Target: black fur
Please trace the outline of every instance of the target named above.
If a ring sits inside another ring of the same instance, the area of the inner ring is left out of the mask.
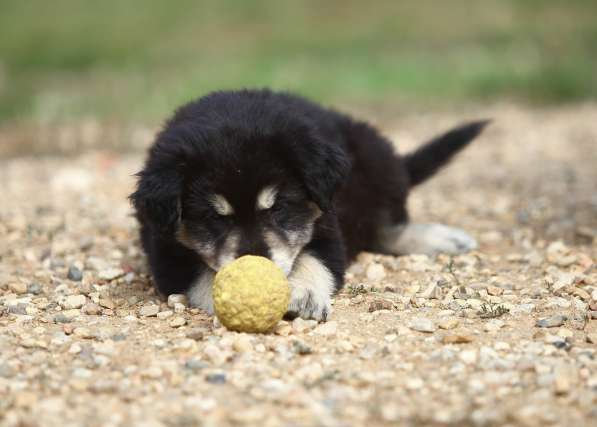
[[[428,178],[481,131],[486,122],[476,122],[451,131],[405,157],[395,154],[391,144],[371,126],[293,95],[262,90],[215,92],[182,107],[160,132],[139,178],[137,189],[131,196],[141,227],[142,242],[158,289],[165,294],[185,292],[200,273],[209,269],[207,259],[183,244],[177,234],[182,223],[195,240],[216,243],[232,229],[240,230],[239,255],[249,253],[271,256],[260,234],[263,227],[279,227],[300,232],[314,212],[309,203],[318,205],[319,215],[313,226],[313,233],[303,250],[317,257],[332,273],[338,289],[342,286],[345,264],[360,251],[380,249],[377,243],[380,224],[402,224],[408,221],[406,201],[410,188]],[[280,189],[276,206],[266,211],[254,211],[256,193],[271,182]],[[205,199],[213,192],[224,195],[235,207],[234,217],[216,217]]]

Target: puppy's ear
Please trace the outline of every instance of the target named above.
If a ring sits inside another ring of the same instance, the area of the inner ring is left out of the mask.
[[[129,196],[140,220],[147,223],[156,231],[162,233],[173,233],[180,218],[180,198],[182,193],[184,177],[183,171],[184,161],[176,150],[176,143],[169,144],[161,140],[152,148],[149,158],[143,170],[137,174],[138,178],[137,190]]]
[[[298,165],[298,171],[310,197],[318,206],[323,211],[327,211],[331,206],[334,195],[336,191],[343,183],[347,176],[350,169],[350,161],[346,152],[340,145],[315,138],[310,138],[309,142],[304,140],[294,145],[293,150],[294,163]]]

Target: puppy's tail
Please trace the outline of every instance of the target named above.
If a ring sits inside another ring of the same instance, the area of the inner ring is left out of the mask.
[[[405,162],[411,181],[411,186],[417,185],[429,178],[441,168],[447,164],[454,155],[470,143],[473,139],[479,135],[490,120],[482,120],[468,123],[453,129],[431,140],[413,152],[404,157]]]

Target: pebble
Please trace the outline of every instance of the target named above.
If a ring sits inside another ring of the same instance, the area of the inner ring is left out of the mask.
[[[316,334],[324,336],[331,336],[336,334],[337,332],[337,322],[335,321],[329,321],[319,325],[314,331]]]
[[[562,326],[567,319],[567,317],[563,315],[556,315],[548,317],[537,320],[536,325],[538,327],[545,328],[549,328]]]
[[[109,268],[105,269],[99,270],[98,277],[100,280],[111,281],[124,275],[124,271],[122,269],[118,268]]]
[[[82,307],[82,311],[84,314],[91,315],[99,315],[101,312],[101,307],[98,305],[94,303],[87,303]]]
[[[174,317],[169,323],[170,327],[177,328],[185,325],[186,324],[186,320],[184,317],[176,316],[178,317]]]
[[[438,322],[438,327],[441,329],[447,330],[452,329],[458,326],[460,322],[459,321],[458,319],[454,318],[448,318]]]
[[[205,379],[208,383],[213,384],[222,384],[226,383],[226,374],[222,372],[217,372],[213,373],[210,373],[206,374]]]
[[[438,288],[437,283],[434,279],[428,286],[420,295],[422,298],[429,299],[441,299],[441,291],[439,287]]]
[[[588,292],[581,288],[575,287],[572,292],[573,295],[578,297],[582,300],[585,301],[589,301],[591,300],[591,296]]]
[[[62,301],[61,306],[65,309],[77,309],[83,307],[84,304],[85,306],[86,301],[86,297],[83,295],[78,294],[80,295],[71,295],[67,296],[63,302]]]
[[[416,331],[427,333],[432,333],[436,331],[436,327],[434,323],[430,319],[421,317],[413,318],[409,324],[409,328]]]
[[[501,288],[496,286],[490,285],[489,285],[486,290],[489,295],[495,296],[499,296],[503,294],[504,290]]]
[[[376,281],[386,278],[386,274],[384,266],[380,264],[375,263],[371,263],[367,268],[366,272],[366,276],[369,280]]]
[[[253,347],[250,336],[244,335],[238,335],[234,340],[232,344],[232,348],[236,351],[242,353],[248,352],[252,352],[253,351]]]
[[[192,329],[186,333],[186,337],[190,339],[198,341],[203,339],[203,338],[206,334],[206,330],[202,328],[194,328]]]
[[[84,327],[75,327],[72,334],[78,337],[88,339],[93,337],[94,335],[90,330]]]
[[[100,295],[98,303],[102,307],[110,309],[115,309],[116,305],[112,299],[104,295]]]
[[[372,301],[371,301],[369,305],[368,311],[371,312],[382,310],[392,310],[393,308],[393,302],[385,299],[376,299]]]
[[[285,336],[289,336],[293,331],[292,326],[291,324],[287,322],[281,321],[276,326],[274,330],[275,335]]]
[[[220,365],[226,362],[228,355],[225,351],[212,343],[207,343],[203,349],[203,353],[212,363],[216,365]]]
[[[442,335],[441,342],[445,344],[454,344],[469,343],[473,341],[473,337],[469,334],[464,332],[452,332],[454,333],[449,333]]]
[[[201,360],[202,359],[195,358],[191,358],[185,362],[185,368],[189,370],[194,372],[202,370],[209,367],[209,366],[206,362]]]
[[[54,316],[54,321],[57,323],[69,323],[76,319],[76,318],[80,316],[80,310],[76,309],[73,309],[69,310],[65,310],[58,313]]]
[[[597,344],[597,332],[591,332],[586,335],[586,340],[588,343]]]
[[[78,281],[77,282],[82,280],[83,276],[82,272],[75,266],[71,265],[68,270],[67,275],[67,279],[74,281]]]
[[[184,304],[177,302],[173,304],[174,312],[179,314],[184,312],[186,308],[185,304]]]
[[[314,320],[305,320],[299,317],[296,317],[292,322],[292,328],[295,333],[299,334],[312,329],[316,327],[318,323]]]
[[[175,307],[175,304],[179,303],[177,304],[187,305],[187,298],[185,295],[181,294],[170,294],[167,299],[167,303],[168,307],[173,308]]]
[[[34,283],[30,283],[27,287],[27,292],[34,295],[37,295],[41,294],[43,290],[41,285],[38,283],[36,282],[32,282]]]
[[[141,372],[141,376],[148,379],[159,379],[163,377],[163,369],[157,366],[152,366],[147,368]]]
[[[13,282],[8,284],[8,289],[18,295],[24,294],[27,293],[27,286],[25,283],[17,282]]]
[[[471,349],[473,350],[464,350],[460,352],[459,357],[464,363],[471,365],[476,363],[478,356],[477,350]]]
[[[484,330],[488,332],[496,332],[502,328],[505,324],[503,320],[497,319],[491,319],[486,322],[484,326]]]
[[[160,310],[159,306],[155,304],[152,304],[148,305],[142,306],[138,313],[140,317],[148,317],[157,316],[157,315]]]
[[[307,344],[303,341],[298,339],[294,339],[292,342],[292,351],[297,354],[302,355],[312,354],[312,348]]]
[[[166,310],[164,311],[158,312],[156,316],[157,316],[158,319],[163,320],[171,317],[175,313],[171,310]]]

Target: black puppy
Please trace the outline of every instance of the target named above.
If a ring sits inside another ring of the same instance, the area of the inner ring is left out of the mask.
[[[211,286],[215,272],[227,263],[244,254],[262,255],[274,261],[287,275],[292,289],[288,315],[325,321],[331,311],[331,296],[342,287],[345,265],[360,251],[374,251],[392,254],[423,253],[460,253],[476,248],[475,240],[463,231],[437,224],[413,224],[409,222],[406,201],[410,189],[428,178],[481,132],[487,122],[481,121],[464,125],[436,138],[413,153],[403,156],[395,154],[390,143],[371,126],[293,95],[262,90],[216,92],[183,106],[166,124],[151,149],[144,168],[139,174],[138,188],[131,196],[141,227],[141,238],[157,288],[163,294],[186,293],[192,305],[213,313]]]

